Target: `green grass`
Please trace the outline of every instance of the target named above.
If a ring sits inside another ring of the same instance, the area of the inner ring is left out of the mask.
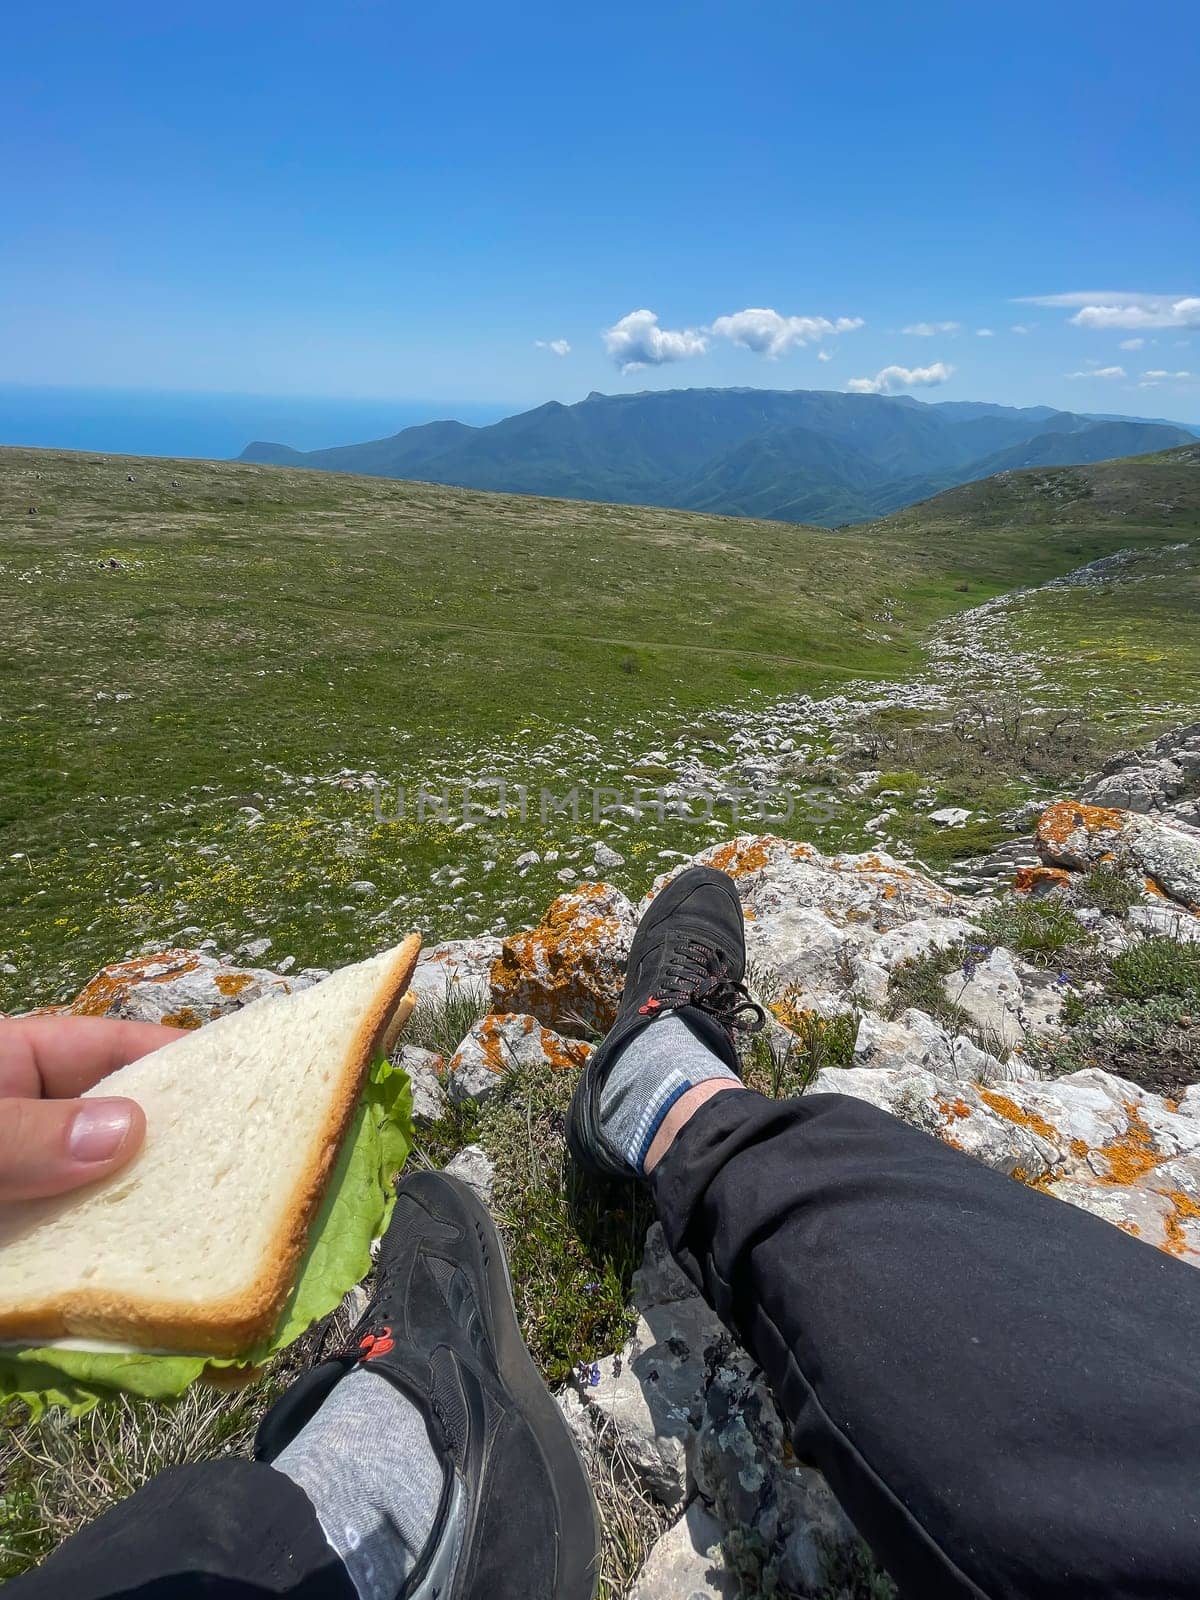
[[[1200,945],[1163,935],[1147,938],[1115,956],[1111,963],[1112,987],[1115,993],[1133,1000],[1147,1000],[1159,995],[1178,1000],[1189,998],[1194,1004],[1194,1009],[1200,1010]]]
[[[493,1208],[505,1242],[524,1336],[548,1383],[563,1384],[578,1363],[591,1361],[619,1347],[631,1327],[630,1282],[641,1261],[645,1232],[652,1218],[648,1199],[636,1188],[594,1182],[580,1176],[567,1157],[562,1131],[575,1080],[575,1073],[516,1069],[507,1072],[498,1091],[483,1103],[451,1106],[443,1118],[419,1131],[413,1157],[418,1163],[441,1167],[464,1143],[480,1143],[497,1169]]]
[[[1133,906],[1143,899],[1141,886],[1132,876],[1114,867],[1102,865],[1089,870],[1074,892],[1080,904],[1090,906],[1106,914],[1123,918]]]
[[[581,849],[587,838],[565,818],[479,822],[375,821],[362,773],[410,784],[495,776],[532,784],[611,782],[648,770],[640,755],[705,736],[715,709],[920,669],[929,625],[1021,583],[1038,582],[1131,543],[1159,550],[1200,521],[1187,450],[1138,464],[1129,485],[1110,467],[1041,474],[958,490],[885,522],[842,532],[622,506],[599,506],[223,463],[169,462],[13,450],[0,452],[0,571],[8,596],[0,665],[0,1010],[61,998],[101,964],[141,945],[214,939],[225,949],[266,931],[276,958],[335,965],[415,924],[437,938],[529,922],[559,887],[549,864],[518,878],[509,864],[523,849]],[[1158,579],[1140,584],[1155,616],[1152,629],[1137,622],[1138,595],[1109,604],[1127,620],[1145,722],[1177,688],[1198,627],[1172,556]],[[639,892],[656,868],[660,848],[694,850],[715,834],[672,822],[635,824],[620,836],[619,884]],[[1050,651],[1057,628],[1066,643],[1054,672],[1075,673],[1077,593],[1063,590],[1056,615],[1031,605],[1014,621]],[[827,826],[794,825],[828,846],[860,846],[863,814],[852,808]],[[985,830],[949,840],[918,837],[937,864],[994,836]],[[1133,658],[1104,657],[1125,683]],[[443,866],[465,881],[456,889],[434,879]]]
[[[774,1098],[791,1098],[804,1093],[821,1070],[827,1067],[844,1068],[853,1065],[854,1047],[860,1020],[859,1012],[851,1010],[828,1019],[812,1011],[789,1012],[787,1025],[791,1038],[786,1053],[774,1046],[766,1033],[751,1034],[745,1048],[743,1069],[747,1086]]]
[[[979,919],[984,935],[992,944],[1004,946],[1031,963],[1042,966],[1051,965],[1065,949],[1090,945],[1093,941],[1072,913],[1071,908],[1058,895],[1037,899],[1013,896],[998,901],[985,909]]]

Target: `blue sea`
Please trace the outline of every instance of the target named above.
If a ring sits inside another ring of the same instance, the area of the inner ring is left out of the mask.
[[[252,439],[280,443],[303,450],[355,443],[388,436],[414,424],[450,418],[475,425],[487,424],[522,408],[516,405],[450,404],[444,401],[331,399],[211,393],[33,387],[0,383],[0,444],[157,456],[226,459],[236,457]]]

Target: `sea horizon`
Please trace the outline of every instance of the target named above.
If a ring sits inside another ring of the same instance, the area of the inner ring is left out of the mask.
[[[253,440],[264,440],[306,451],[388,436],[410,426],[450,418],[479,426],[521,410],[520,404],[455,402],[414,399],[359,399],[130,388],[97,388],[0,382],[0,446],[92,451],[99,453],[224,460],[235,458]]]

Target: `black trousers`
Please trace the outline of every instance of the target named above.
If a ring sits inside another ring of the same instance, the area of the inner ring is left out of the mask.
[[[860,1530],[912,1600],[952,1597],[1135,1600],[1200,1595],[1200,1272],[1061,1202],[1032,1191],[865,1104],[839,1095],[775,1102],[738,1090],[713,1098],[690,1122],[654,1175],[654,1195],[671,1247],[691,1277],[764,1367],[801,1457],[821,1468]],[[300,1488],[265,1465],[224,1460],[170,1471],[83,1531],[11,1588],[12,1599],[209,1596],[355,1599]]]

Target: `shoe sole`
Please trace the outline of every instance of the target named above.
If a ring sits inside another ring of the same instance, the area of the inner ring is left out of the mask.
[[[593,1491],[566,1421],[533,1362],[521,1334],[512,1284],[504,1249],[490,1213],[470,1187],[443,1172],[438,1174],[440,1181],[452,1187],[463,1209],[468,1212],[478,1235],[487,1276],[491,1340],[501,1378],[518,1403],[543,1456],[556,1501],[559,1548],[553,1600],[593,1600],[599,1581],[601,1547],[599,1518]]]

